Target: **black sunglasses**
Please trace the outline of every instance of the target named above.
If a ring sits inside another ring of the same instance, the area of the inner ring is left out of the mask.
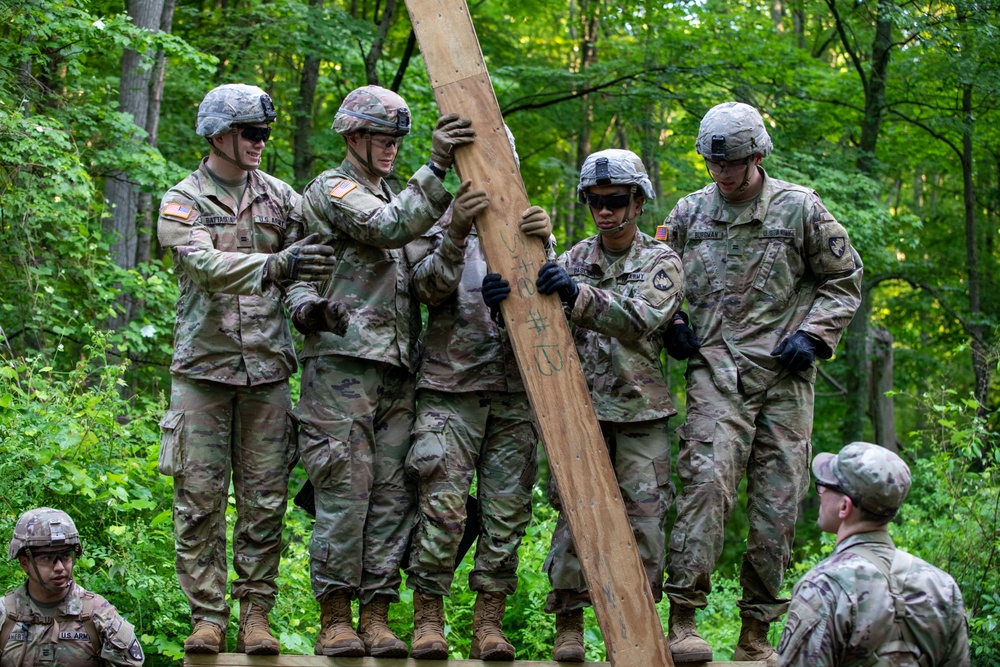
[[[630,201],[630,194],[626,193],[621,193],[606,195],[601,195],[586,193],[586,201],[589,207],[598,211],[606,208],[610,210],[616,210],[624,208],[628,206]]]
[[[239,129],[239,134],[245,139],[252,142],[268,141],[271,131],[270,127],[244,126]]]
[[[818,495],[822,493],[821,488],[824,488],[835,493],[846,496],[846,497],[850,498],[853,504],[860,507],[860,500],[853,497],[845,490],[841,487],[837,485],[827,484],[817,480],[815,482],[815,489]]]

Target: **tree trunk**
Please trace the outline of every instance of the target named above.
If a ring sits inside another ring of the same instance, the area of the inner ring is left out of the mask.
[[[111,259],[121,268],[130,269],[136,265],[138,239],[137,216],[139,191],[132,183],[128,174],[121,171],[114,171],[108,177],[105,187],[104,196],[112,215],[105,221],[105,231],[109,235]],[[121,76],[119,94],[119,107],[121,111],[132,115],[135,125],[145,129],[148,117],[152,69],[143,67],[143,61],[152,57],[150,53],[142,54],[127,48],[122,57]],[[128,0],[128,12],[137,27],[148,30],[158,30],[162,16],[164,0]],[[107,325],[117,330],[127,323],[131,316],[131,300],[127,294],[119,296],[117,316],[111,319]]]
[[[384,10],[380,19],[376,36],[365,58],[366,77],[368,85],[379,85],[379,79],[377,69],[377,65],[392,19],[397,0],[387,0]]]
[[[873,343],[872,358],[872,372],[871,411],[874,428],[874,442],[894,452],[898,452],[898,443],[895,426],[894,400],[885,394],[893,389],[894,360],[893,353],[893,336],[886,328],[874,329],[870,339]]]
[[[416,48],[416,38],[414,30],[411,28],[403,54],[390,88],[393,92],[398,92],[408,67]]]
[[[313,111],[322,58],[312,54],[306,54],[300,79],[299,94],[292,113],[295,121],[295,130],[293,142],[293,171],[296,188],[304,186],[314,174],[315,156],[310,143],[313,126]],[[311,33],[317,22],[324,0],[310,0],[310,15],[315,18],[309,22]]]
[[[979,403],[978,413],[981,418],[985,418],[987,411],[988,387],[987,350],[984,346],[980,288],[980,277],[975,209],[976,205],[973,178],[972,138],[974,123],[972,104],[972,85],[967,83],[962,86],[962,105],[963,109],[962,144],[963,197],[965,217],[965,242],[966,246],[970,324],[973,369],[975,377],[975,397]]]
[[[846,443],[863,440],[865,436],[865,422],[869,400],[869,361],[867,351],[867,332],[871,309],[871,287],[863,286],[861,303],[844,336],[844,355],[847,368],[846,387],[847,412],[842,429],[842,440]]]

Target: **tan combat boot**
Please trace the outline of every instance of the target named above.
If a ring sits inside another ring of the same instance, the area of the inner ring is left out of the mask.
[[[767,639],[769,624],[746,616],[742,621],[741,633],[733,656],[733,661],[765,661],[769,666],[778,664],[778,655]]]
[[[334,594],[332,598],[321,603],[321,619],[322,627],[315,644],[314,651],[316,655],[347,657],[362,657],[366,654],[364,645],[353,629],[350,597],[347,592],[341,591]]]
[[[474,606],[473,635],[470,653],[470,658],[486,661],[514,661],[515,652],[514,648],[502,631],[502,626],[506,605],[506,596],[501,593],[479,592]]]
[[[239,629],[237,637],[236,652],[257,655],[278,655],[280,651],[280,644],[271,631],[267,612],[260,605],[252,603],[246,599],[240,599],[240,616]]]
[[[585,658],[585,650],[583,636],[584,625],[582,609],[556,613],[556,635],[553,646],[553,660],[560,662],[583,662]]]
[[[213,622],[205,620],[197,620],[191,634],[184,642],[184,653],[215,654],[226,651],[226,644],[225,629]]]
[[[443,596],[426,594],[414,590],[414,633],[410,653],[411,658],[421,660],[444,660],[448,658],[449,649],[444,634]]]
[[[406,658],[408,654],[408,647],[391,630],[388,625],[388,612],[391,599],[389,595],[376,595],[369,604],[361,604],[358,634],[364,644],[367,655],[386,658]]]
[[[711,661],[713,655],[711,647],[705,640],[698,635],[695,619],[695,610],[671,605],[669,619],[669,634],[668,639],[673,660],[676,663],[683,663]]]

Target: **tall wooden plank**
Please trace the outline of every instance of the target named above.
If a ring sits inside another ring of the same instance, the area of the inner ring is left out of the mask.
[[[406,4],[441,113],[455,113],[471,119],[478,136],[474,145],[457,150],[455,158],[459,175],[488,193],[491,208],[475,222],[491,271],[500,273],[511,283],[512,293],[501,308],[558,488],[612,665],[654,667],[673,665],[633,536],[574,345],[558,296],[537,295],[535,285],[538,270],[545,260],[540,242],[521,235],[516,225],[522,212],[530,205],[505,133],[503,121],[465,0],[407,0]]]

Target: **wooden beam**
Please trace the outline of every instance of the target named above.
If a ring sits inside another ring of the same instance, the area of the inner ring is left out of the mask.
[[[220,654],[216,655],[204,654],[187,654],[183,663],[185,667],[494,667],[499,664],[515,667],[565,667],[570,664],[586,667],[609,667],[610,663],[604,662],[564,663],[548,661],[516,661],[500,663],[475,660],[427,660],[372,658],[341,658],[299,655],[261,656],[250,656],[242,654]],[[751,662],[717,662],[689,663],[694,667],[766,667],[766,662],[749,661]]]
[[[589,589],[611,664],[621,667],[672,667],[671,658],[619,490],[574,344],[558,297],[537,295],[534,281],[545,258],[540,242],[522,235],[516,226],[521,214],[530,204],[505,132],[504,124],[465,0],[407,0],[406,4],[441,113],[455,113],[471,119],[478,138],[473,145],[459,149],[455,155],[458,174],[489,194],[490,208],[476,223],[490,270],[502,274],[512,285],[512,293],[501,308],[559,493]]]

